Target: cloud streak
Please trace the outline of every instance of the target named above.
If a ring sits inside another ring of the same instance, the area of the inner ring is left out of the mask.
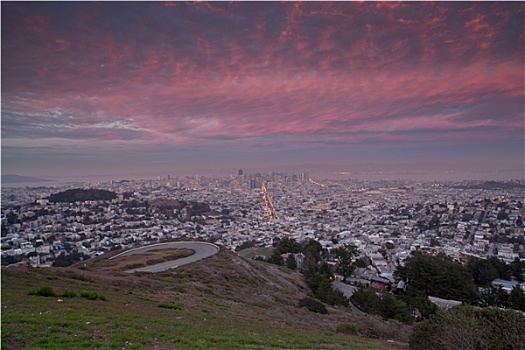
[[[220,146],[256,147],[293,141],[294,147],[325,143],[352,144],[372,141],[407,142],[477,142],[505,140],[523,140],[524,70],[524,3],[362,3],[358,2],[214,3],[13,3],[3,2],[2,7],[2,143],[10,147],[25,137],[46,146],[55,138],[104,142],[125,142],[130,149],[166,145],[175,147]]]

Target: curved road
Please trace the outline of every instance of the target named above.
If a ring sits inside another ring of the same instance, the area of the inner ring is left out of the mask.
[[[172,242],[160,243],[132,249],[114,256],[112,258],[137,254],[142,254],[150,250],[159,249],[180,249],[185,248],[194,250],[196,254],[183,258],[165,262],[145,267],[135,269],[127,270],[126,273],[143,272],[158,272],[195,262],[215,254],[219,251],[219,247],[211,243],[188,241],[184,241],[180,242]]]
[[[333,281],[333,288],[338,290],[342,292],[343,293],[345,297],[350,298],[357,288],[353,286],[349,285],[337,281]],[[366,313],[357,308],[349,299],[349,306],[351,309],[353,313],[360,315],[366,315]]]

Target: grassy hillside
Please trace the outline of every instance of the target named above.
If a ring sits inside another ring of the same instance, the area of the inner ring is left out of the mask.
[[[402,339],[408,332],[407,327],[396,323],[386,323],[370,317],[360,318],[344,308],[329,308],[329,315],[316,314],[297,306],[300,299],[308,295],[308,290],[300,274],[268,264],[244,259],[229,251],[221,250],[218,254],[196,263],[161,273],[129,275],[121,271],[121,267],[103,256],[75,267],[38,269],[25,267],[2,268],[2,349],[271,349],[393,349],[406,348],[404,344],[385,339]],[[47,285],[57,296],[42,296],[29,294],[41,294]],[[362,338],[349,334],[361,334],[371,337],[386,337],[382,339]]]

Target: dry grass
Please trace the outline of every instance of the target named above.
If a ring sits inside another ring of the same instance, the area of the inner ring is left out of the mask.
[[[167,261],[179,259],[193,255],[195,251],[191,249],[182,248],[180,249],[160,249],[150,250],[142,254],[136,254],[116,257],[116,258],[110,260],[108,256],[102,256],[82,264],[77,264],[78,267],[85,271],[111,272],[120,271],[152,265]]]
[[[383,320],[376,316],[366,316],[359,318],[359,322],[347,323],[339,324],[336,329],[338,332],[370,338],[393,340],[400,342],[407,342],[412,328],[395,320]]]

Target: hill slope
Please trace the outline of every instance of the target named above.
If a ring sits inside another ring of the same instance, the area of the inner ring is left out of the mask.
[[[73,203],[79,201],[102,200],[111,200],[116,198],[116,193],[107,190],[97,189],[70,189],[65,191],[53,194],[49,196],[49,201],[54,203],[58,202],[62,202]]]
[[[17,183],[36,182],[52,182],[52,180],[41,178],[34,177],[24,176],[13,174],[4,174],[6,175],[1,175],[1,182],[4,183]]]
[[[269,264],[244,259],[222,248],[219,253],[202,261],[172,270],[154,274],[145,273],[130,275],[116,268],[116,263],[103,256],[75,267],[40,269],[22,267],[2,269],[2,349],[190,349],[201,348],[238,349],[242,348],[259,349],[381,349],[404,348],[403,344],[346,335],[362,328],[365,323],[367,328],[390,327],[393,335],[407,333],[407,327],[397,324],[386,324],[371,318],[359,318],[343,308],[329,308],[329,315],[316,314],[297,306],[298,300],[308,295],[308,290],[300,274]],[[58,295],[53,298],[28,294],[48,285]]]

